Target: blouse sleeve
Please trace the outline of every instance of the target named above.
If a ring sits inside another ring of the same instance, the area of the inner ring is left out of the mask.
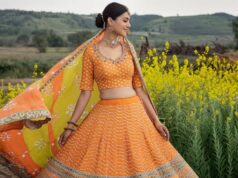
[[[142,86],[142,84],[138,71],[136,67],[134,67],[134,74],[132,80],[132,84],[133,88],[137,88]]]
[[[83,55],[82,68],[82,72],[80,85],[80,89],[83,90],[93,90],[91,91],[95,90],[93,88],[94,80],[93,71],[94,67],[93,66],[93,62],[89,51],[87,47]]]

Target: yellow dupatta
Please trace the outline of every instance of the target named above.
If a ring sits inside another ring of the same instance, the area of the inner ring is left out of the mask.
[[[0,131],[5,131],[11,129],[21,129],[23,134],[24,140],[28,148],[28,152],[35,163],[40,167],[44,167],[50,157],[54,156],[60,148],[58,144],[58,137],[63,131],[71,117],[78,98],[80,95],[80,84],[82,68],[82,62],[84,51],[90,43],[104,35],[104,29],[103,29],[90,39],[86,41],[67,56],[54,65],[43,77],[32,84],[20,94],[7,103],[4,107],[0,109]],[[128,39],[124,38],[124,39],[129,45],[131,53],[132,54],[135,66],[138,70],[143,86],[144,91],[148,96],[155,111],[157,113],[156,109],[148,91],[134,47]],[[95,104],[100,100],[99,91],[96,83],[94,80],[94,90],[88,103],[83,113],[77,123],[80,125]],[[30,129],[25,127],[23,123],[24,119],[29,119],[33,121],[42,120],[46,119],[47,117],[52,119],[46,124],[42,125],[42,127],[38,129]]]

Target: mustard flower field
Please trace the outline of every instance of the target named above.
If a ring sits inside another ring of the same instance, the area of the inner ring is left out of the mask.
[[[196,61],[190,64],[187,58],[183,59],[183,63],[179,65],[179,61],[176,55],[172,55],[172,57],[168,57],[167,53],[169,49],[169,43],[166,42],[163,52],[158,55],[156,49],[149,50],[147,57],[143,60],[142,65],[143,74],[145,78],[148,88],[158,110],[159,116],[169,129],[172,143],[201,178],[231,178],[238,177],[238,84],[238,60],[232,64],[228,61],[218,57],[216,54],[208,55],[210,47],[206,46],[204,51],[200,54],[197,50],[193,51],[196,55]]]
[[[205,46],[205,50],[201,53],[195,50],[196,60],[190,63],[188,58],[180,59],[175,55],[170,56],[167,54],[169,50],[169,44],[167,41],[161,54],[154,49],[149,50],[146,59],[140,59],[142,70],[147,86],[158,111],[160,119],[169,128],[171,139],[169,140],[201,178],[233,178],[238,177],[238,82],[238,61],[233,63],[221,58],[215,54],[209,56],[209,47]],[[0,107],[17,95],[26,88],[26,84],[22,82],[14,86],[9,83],[7,91],[3,89],[3,81],[1,81],[0,94]],[[34,68],[33,78],[38,77],[36,64]],[[183,61],[182,64],[178,61]]]

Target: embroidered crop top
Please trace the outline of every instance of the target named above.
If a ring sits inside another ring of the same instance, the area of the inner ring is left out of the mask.
[[[134,65],[133,59],[130,51],[129,46],[128,48],[124,42],[122,45],[122,55],[119,62],[115,62],[115,59],[111,60],[102,55],[98,49],[97,43],[91,43],[85,50],[82,63],[82,75],[80,85],[80,90],[94,90],[93,85],[95,80],[99,89],[113,88],[122,87],[132,86],[134,88],[143,86],[137,70],[137,69]]]

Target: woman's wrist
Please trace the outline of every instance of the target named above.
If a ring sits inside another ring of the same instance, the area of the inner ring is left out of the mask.
[[[68,130],[72,132],[73,132],[77,129],[73,128],[71,128],[67,127],[63,129],[66,131],[68,131]]]
[[[76,125],[76,123],[72,121],[68,121],[67,124],[68,124],[67,127],[64,128],[64,130],[68,130],[75,131],[77,129],[78,125],[77,123]]]
[[[156,117],[154,120],[154,124],[162,124],[160,125],[164,124],[160,121],[159,117]]]
[[[67,124],[69,125],[73,125],[74,127],[78,127],[79,126],[76,122],[72,121],[68,121]]]

